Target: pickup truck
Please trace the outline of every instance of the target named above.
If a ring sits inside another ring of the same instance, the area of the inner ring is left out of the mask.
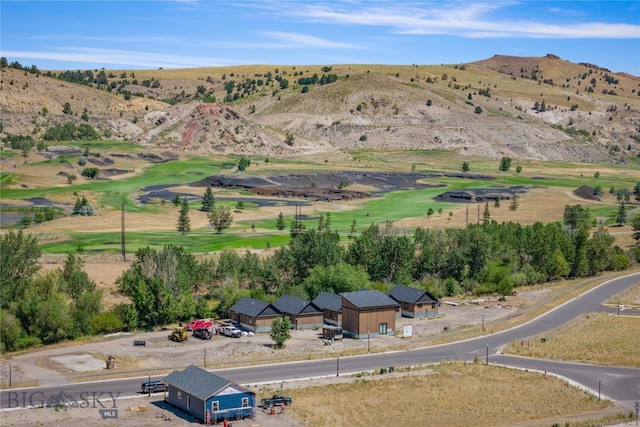
[[[208,328],[198,328],[193,331],[193,337],[201,339],[211,339],[213,335],[211,331],[210,332]]]
[[[229,337],[237,338],[241,337],[242,333],[240,330],[232,326],[226,326],[222,328],[221,333]]]
[[[213,326],[213,322],[211,320],[201,319],[195,319],[190,323],[186,325],[187,330],[190,331],[194,331],[200,328],[210,328]]]
[[[288,406],[292,404],[292,399],[289,397],[284,396],[276,394],[277,395],[274,395],[270,398],[265,398],[261,400],[261,405],[263,408],[267,408],[275,406],[278,406],[283,404]]]

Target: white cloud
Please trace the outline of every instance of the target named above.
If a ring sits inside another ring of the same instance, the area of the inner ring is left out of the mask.
[[[441,3],[395,3],[388,7],[369,6],[370,3],[338,3],[330,5],[313,5],[305,6],[301,4],[284,14],[291,17],[317,23],[385,27],[396,33],[422,35],[450,35],[474,38],[495,38],[512,37],[535,38],[582,38],[605,39],[627,39],[640,37],[640,26],[622,23],[574,22],[570,20],[565,23],[554,25],[547,24],[542,20],[508,20],[500,16],[501,9],[513,3],[499,3],[445,2]]]
[[[348,43],[336,42],[313,36],[299,33],[283,32],[261,32],[261,34],[269,38],[285,42],[285,46],[293,48],[308,47],[331,48],[354,49],[360,47],[356,45]]]
[[[133,51],[77,47],[67,47],[57,52],[49,51],[3,51],[3,55],[13,58],[20,58],[49,60],[65,62],[107,64],[122,66],[141,67],[185,68],[194,67],[209,67],[231,65],[236,65],[240,61],[234,60],[225,60],[216,58],[196,57],[153,53]]]

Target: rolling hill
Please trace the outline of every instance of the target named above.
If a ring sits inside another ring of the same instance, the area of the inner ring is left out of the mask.
[[[91,124],[106,139],[123,140],[185,152],[240,154],[284,157],[311,156],[348,156],[352,150],[445,149],[469,156],[622,163],[640,153],[640,78],[624,73],[613,73],[596,65],[571,63],[551,54],[537,58],[497,55],[486,60],[456,65],[416,65],[254,66],[190,69],[120,70],[66,73],[31,71],[6,67],[2,69],[2,121],[4,134],[42,136],[48,127],[69,122]],[[63,113],[64,103],[69,103],[71,112]],[[322,84],[323,77],[332,77]]]

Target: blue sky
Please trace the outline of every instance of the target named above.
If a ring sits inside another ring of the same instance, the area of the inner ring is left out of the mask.
[[[28,1],[2,0],[0,7],[1,18],[0,51],[8,60],[55,70],[106,68],[111,69],[175,68],[257,64],[293,65],[374,64],[455,64],[485,59],[497,54],[521,56],[541,56],[552,53],[572,62],[589,62],[617,72],[622,71],[640,76],[640,1],[412,1],[290,1],[194,0],[166,1]]]

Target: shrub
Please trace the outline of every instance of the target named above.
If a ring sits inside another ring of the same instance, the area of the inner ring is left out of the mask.
[[[360,136],[359,140],[362,141],[366,141],[367,139],[367,135],[364,134]]]
[[[89,178],[95,178],[97,177],[99,173],[99,169],[94,167],[90,167],[88,168],[84,168],[82,172],[82,176]]]

